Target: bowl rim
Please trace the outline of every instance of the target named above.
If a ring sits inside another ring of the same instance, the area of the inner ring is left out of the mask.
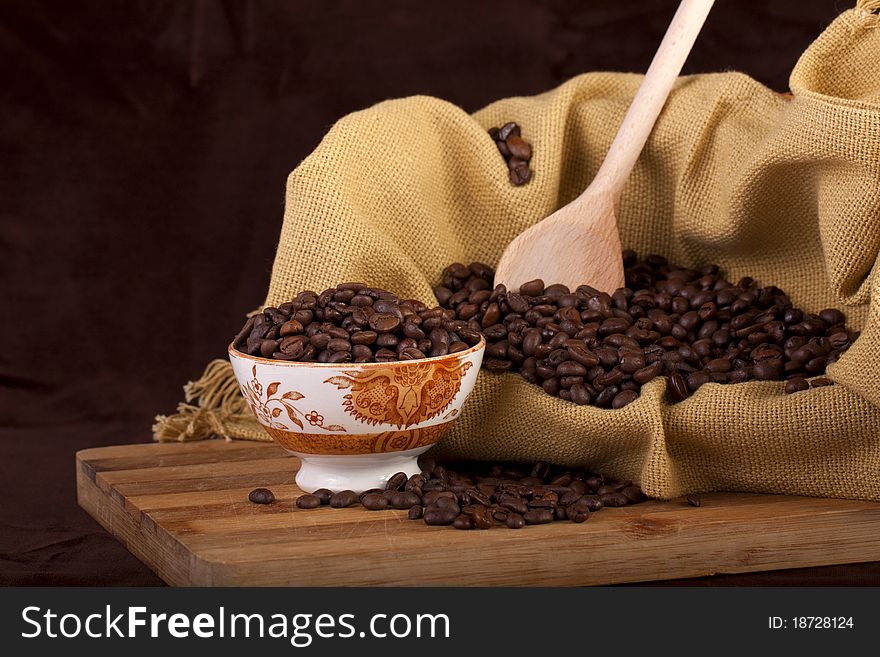
[[[479,343],[465,350],[449,354],[421,359],[412,359],[382,362],[360,363],[347,362],[339,363],[326,363],[279,360],[250,355],[239,351],[234,347],[234,343],[228,344],[227,353],[231,356],[244,360],[276,366],[291,367],[328,368],[344,369],[357,368],[370,369],[380,367],[384,368],[405,366],[420,363],[428,363],[439,362],[445,359],[460,358],[470,355],[486,347],[485,337],[481,334]]]

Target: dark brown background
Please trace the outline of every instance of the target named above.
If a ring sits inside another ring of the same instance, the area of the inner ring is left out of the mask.
[[[437,95],[472,111],[500,97],[541,93],[578,73],[594,70],[644,71],[677,4],[676,0],[617,2],[573,0],[361,1],[357,0],[68,2],[4,2],[0,7],[0,333],[0,584],[158,585],[160,581],[75,505],[73,455],[77,448],[149,440],[152,415],[173,410],[185,381],[197,376],[208,359],[220,356],[244,313],[260,303],[266,289],[282,211],[285,178],[338,117],[386,98],[418,94]],[[738,69],[783,92],[796,57],[849,2],[844,0],[784,0],[753,2],[719,0],[687,65],[685,73]],[[712,578],[697,583],[832,584],[879,584],[880,569],[872,565]]]

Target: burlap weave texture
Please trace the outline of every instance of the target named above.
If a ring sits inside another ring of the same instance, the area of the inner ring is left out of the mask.
[[[838,385],[793,395],[783,395],[782,383],[707,384],[687,401],[671,406],[665,399],[665,379],[646,384],[639,399],[619,411],[582,407],[548,396],[516,375],[481,374],[466,410],[439,447],[441,454],[462,458],[534,460],[583,465],[640,482],[647,494],[664,498],[695,491],[726,490],[880,499],[880,207],[880,29],[870,1],[842,14],[803,55],[790,77],[792,96],[778,95],[741,73],[707,74],[680,78],[625,189],[618,212],[622,243],[643,254],[656,251],[685,266],[717,262],[732,280],[747,275],[784,288],[798,306],[815,311],[830,306],[842,307],[862,336],[829,373]],[[362,280],[429,303],[442,267],[454,261],[495,263],[512,237],[575,197],[592,180],[640,82],[641,75],[590,72],[540,96],[503,99],[471,115],[444,101],[423,96],[388,101],[341,119],[312,154],[288,178],[284,220],[266,304],[279,304],[303,289],[320,290],[346,280]],[[237,398],[230,370],[217,366],[212,379],[228,393],[156,425],[159,439],[195,438],[207,432],[254,439],[267,439]],[[534,149],[532,182],[514,188],[487,128],[515,120]]]

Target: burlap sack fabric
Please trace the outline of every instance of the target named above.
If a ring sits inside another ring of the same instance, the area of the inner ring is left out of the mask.
[[[444,455],[480,459],[544,460],[583,466],[638,481],[649,495],[666,499],[687,492],[722,490],[880,499],[880,87],[880,2],[869,0],[842,14],[804,54],[790,77],[792,97],[780,96],[739,72],[681,77],[624,191],[619,213],[622,243],[642,253],[658,252],[683,265],[718,263],[733,280],[747,274],[785,289],[799,306],[815,311],[828,306],[842,307],[863,336],[828,372],[837,385],[786,396],[779,381],[705,386],[683,403],[671,406],[665,399],[666,379],[652,380],[635,403],[615,411],[579,406],[547,395],[515,374],[482,374],[464,413],[437,450]],[[283,225],[266,304],[279,304],[303,289],[320,290],[346,280],[362,280],[429,303],[442,267],[454,261],[495,263],[513,236],[575,197],[591,181],[642,78],[631,74],[590,73],[536,97],[503,99],[471,115],[442,100],[422,96],[389,101],[339,120],[316,150],[289,176]],[[155,430],[159,440],[187,440],[213,435],[268,440],[245,406],[227,363],[214,361],[203,379],[187,387],[188,400],[174,417],[159,417]],[[516,120],[534,149],[532,182],[514,188],[486,128]]]

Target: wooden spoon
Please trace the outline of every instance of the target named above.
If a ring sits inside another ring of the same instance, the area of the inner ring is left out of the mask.
[[[524,283],[541,277],[547,283],[563,283],[573,290],[582,283],[609,293],[625,285],[615,208],[623,187],[644,145],[705,20],[715,0],[682,0],[657,52],[598,173],[588,188],[573,201],[517,236],[506,248],[496,269],[495,284],[502,283],[512,292]]]

